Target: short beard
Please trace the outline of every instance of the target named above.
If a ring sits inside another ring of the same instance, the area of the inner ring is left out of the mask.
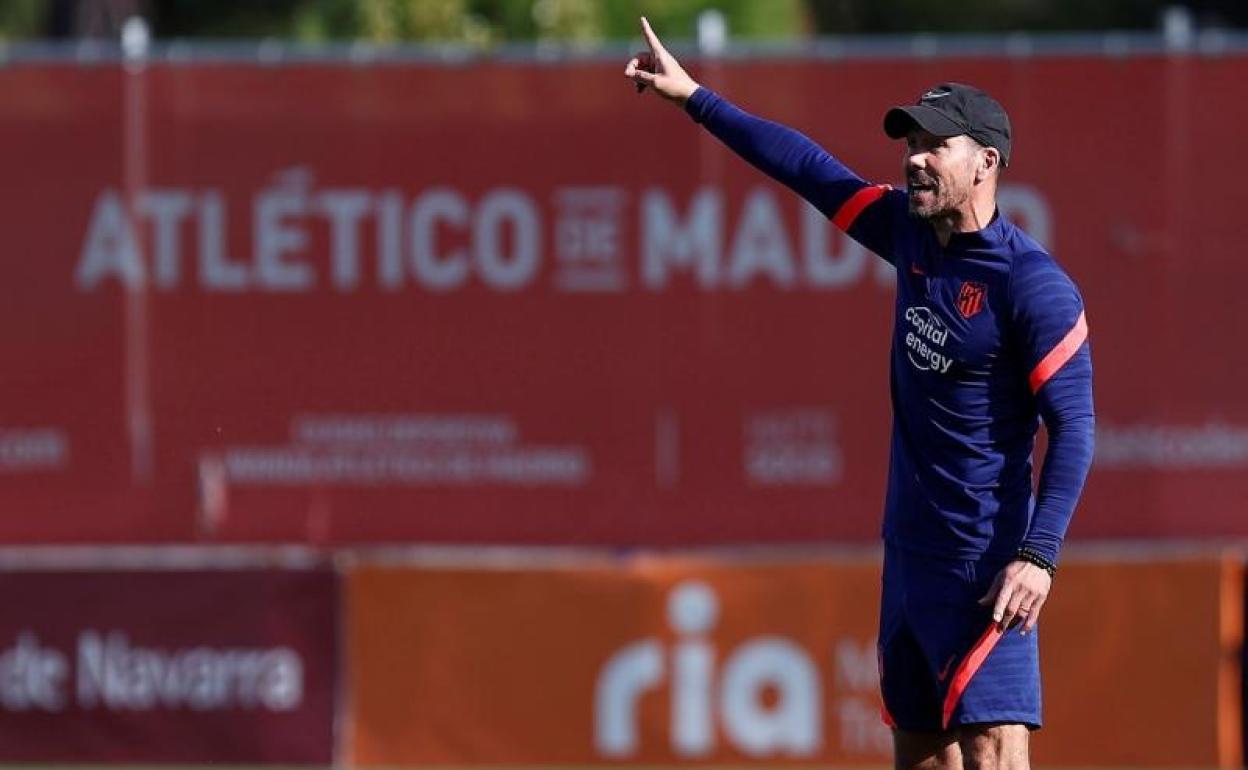
[[[946,187],[941,186],[938,190],[930,204],[920,206],[912,194],[908,199],[908,211],[911,217],[928,221],[954,217],[961,206],[969,198],[969,194],[956,197],[950,193]]]

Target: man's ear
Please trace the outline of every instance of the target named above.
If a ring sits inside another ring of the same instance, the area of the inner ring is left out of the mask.
[[[980,155],[979,162],[976,173],[976,181],[979,182],[985,181],[998,175],[1000,171],[1001,160],[1000,151],[993,147],[986,147],[981,150]]]

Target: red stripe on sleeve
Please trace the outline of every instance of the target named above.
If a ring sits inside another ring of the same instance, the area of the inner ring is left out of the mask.
[[[1067,334],[1037,365],[1030,374],[1029,381],[1032,392],[1037,393],[1041,388],[1077,351],[1087,338],[1088,332],[1086,321],[1086,313],[1081,312],[1074,326]]]
[[[952,714],[970,681],[981,667],[989,654],[1002,637],[1003,633],[998,623],[992,622],[961,663],[953,677],[943,705],[942,722],[942,729],[948,729]]]
[[[876,185],[864,187],[855,193],[840,207],[832,218],[834,224],[843,231],[847,231],[859,215],[871,204],[880,198],[887,190],[891,189],[891,185]]]

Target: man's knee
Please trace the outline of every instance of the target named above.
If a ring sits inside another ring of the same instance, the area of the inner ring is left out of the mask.
[[[966,725],[961,729],[958,742],[965,770],[1029,770],[1028,748],[1029,732],[1025,726],[1016,724],[999,725]]]
[[[962,758],[959,746],[957,732],[929,733],[894,730],[894,770],[962,770]]]

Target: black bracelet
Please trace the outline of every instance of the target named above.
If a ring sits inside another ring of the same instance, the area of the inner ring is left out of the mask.
[[[1030,563],[1043,569],[1049,574],[1051,578],[1055,576],[1056,570],[1056,565],[1036,550],[1024,546],[1019,548],[1016,555],[1017,559]]]

